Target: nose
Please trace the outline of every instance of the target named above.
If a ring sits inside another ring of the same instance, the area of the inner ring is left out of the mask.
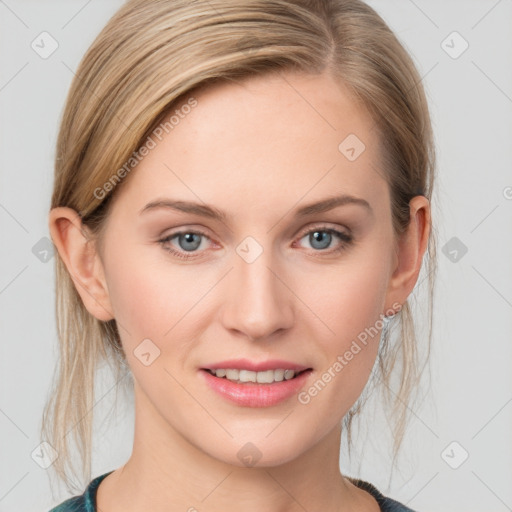
[[[223,302],[221,316],[224,327],[229,330],[243,335],[252,341],[267,339],[275,333],[289,329],[294,323],[293,295],[284,283],[286,281],[274,265],[269,251],[264,251],[255,261],[248,263],[235,254],[234,267],[228,276],[225,293],[222,298]]]

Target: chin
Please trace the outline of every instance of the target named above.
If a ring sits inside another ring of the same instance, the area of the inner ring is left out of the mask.
[[[252,437],[247,435],[233,439],[218,446],[218,449],[212,450],[212,446],[204,447],[204,452],[219,461],[232,466],[243,468],[253,468],[276,467],[289,463],[301,456],[313,443],[309,444],[305,439],[300,439],[293,437],[291,439],[289,433],[285,432],[280,435],[271,433],[269,437],[265,437],[266,434],[260,434]],[[270,439],[273,435],[274,439]]]

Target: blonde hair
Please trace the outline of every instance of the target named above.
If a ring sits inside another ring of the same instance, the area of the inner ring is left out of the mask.
[[[345,84],[372,117],[381,139],[384,168],[391,192],[393,225],[397,236],[409,225],[409,200],[417,194],[431,199],[435,165],[433,137],[425,94],[412,59],[379,15],[360,0],[165,0],[130,0],[113,16],[90,47],[79,66],[69,92],[59,132],[51,208],[63,206],[75,209],[101,249],[102,233],[112,200],[122,187],[123,181],[108,193],[97,194],[112,177],[129,160],[166,114],[199,89],[214,83],[240,80],[251,76],[286,71],[320,74],[326,69]],[[69,488],[72,474],[78,475],[70,457],[71,435],[79,450],[81,478],[91,479],[92,414],[95,373],[101,360],[111,364],[117,382],[129,373],[115,320],[100,322],[87,311],[60,256],[56,254],[56,310],[60,352],[59,369],[43,413],[40,435],[56,449],[58,456],[52,467]],[[413,316],[407,302],[391,322],[401,332],[396,343],[389,342],[392,329],[383,329],[377,367],[386,401],[391,404],[395,421],[394,454],[400,448],[407,419],[408,404],[421,376]],[[429,316],[427,344],[430,351],[432,303],[435,263],[435,244],[431,231],[428,250]],[[351,423],[362,407],[362,396],[343,420],[350,441]],[[396,393],[389,385],[392,372],[399,379]]]

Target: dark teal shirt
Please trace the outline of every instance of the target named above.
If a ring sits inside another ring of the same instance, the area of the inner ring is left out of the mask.
[[[89,484],[85,491],[82,495],[70,498],[51,510],[50,512],[97,512],[96,507],[96,495],[97,489],[100,483],[111,471],[93,479]],[[415,512],[398,502],[382,495],[372,484],[362,480],[351,478],[347,478],[356,486],[368,492],[375,498],[379,505],[382,512]]]

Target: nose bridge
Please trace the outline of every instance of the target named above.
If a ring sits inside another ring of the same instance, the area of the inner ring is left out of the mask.
[[[276,276],[276,259],[271,250],[256,247],[250,239],[247,244],[241,243],[237,249],[237,254],[234,255],[234,267],[230,275],[231,286],[224,302],[224,322],[226,328],[234,329],[243,333],[251,339],[260,339],[269,336],[277,330],[290,327],[293,321],[292,300],[285,287]]]

